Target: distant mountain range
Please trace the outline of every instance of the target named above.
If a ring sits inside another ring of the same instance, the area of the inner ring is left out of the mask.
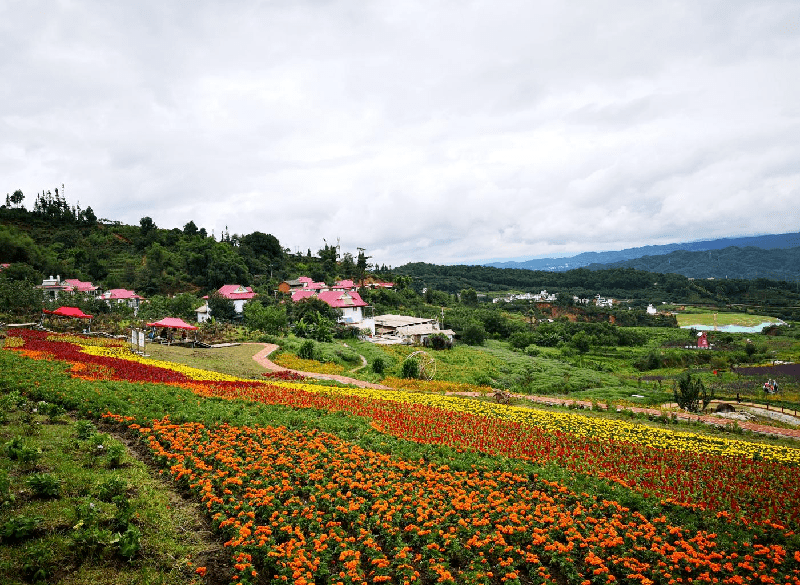
[[[586,252],[571,257],[534,259],[522,262],[498,262],[483,264],[491,267],[549,271],[560,272],[585,267],[597,268],[618,267],[633,267],[645,270],[644,265],[650,265],[671,268],[666,270],[651,270],[655,272],[672,272],[694,277],[725,277],[718,275],[687,274],[676,269],[678,265],[685,265],[685,256],[681,254],[681,260],[675,267],[669,258],[655,259],[651,257],[666,256],[674,253],[689,252],[705,252],[730,248],[756,248],[764,250],[800,248],[800,232],[792,233],[721,239],[630,248],[618,251],[594,252]],[[628,262],[648,257],[649,262]]]

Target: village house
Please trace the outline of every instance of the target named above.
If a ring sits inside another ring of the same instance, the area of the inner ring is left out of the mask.
[[[119,288],[117,289],[111,289],[99,295],[97,298],[105,301],[110,307],[114,304],[123,304],[133,309],[135,315],[138,311],[139,306],[144,299],[133,291]]]
[[[237,315],[241,315],[243,312],[244,305],[255,297],[257,293],[253,292],[251,287],[247,287],[237,284],[224,285],[218,289],[217,293],[224,298],[232,301]],[[212,317],[211,310],[208,305],[208,296],[204,296],[205,301],[204,305],[195,310],[197,317],[197,322],[202,323],[206,322]]]
[[[377,343],[408,343],[421,344],[430,336],[436,334],[443,334],[447,336],[448,340],[453,341],[454,331],[447,329],[440,329],[438,319],[433,319],[391,314],[385,314],[374,317],[375,327],[375,334],[380,338]]]
[[[369,329],[372,336],[375,331],[375,324],[373,318],[367,318],[364,314],[364,309],[370,306],[361,298],[358,292],[347,290],[333,290],[317,291],[309,289],[302,289],[294,292],[291,297],[293,302],[298,302],[310,298],[318,298],[341,313],[338,322],[361,329]]]
[[[58,274],[55,278],[51,275],[48,279],[43,279],[42,283],[38,288],[42,289],[50,299],[54,300],[58,298],[59,294],[66,293],[94,293],[100,289],[90,282],[85,282],[78,279],[65,279],[63,282]]]
[[[290,294],[300,290],[309,290],[314,291],[327,290],[329,287],[323,282],[315,282],[309,277],[301,276],[296,279],[284,281],[278,285],[278,291],[286,294]]]
[[[497,297],[492,299],[494,304],[502,301],[507,302],[511,302],[519,300],[525,300],[539,302],[554,302],[557,298],[555,294],[548,293],[546,290],[542,290],[540,293],[536,294],[531,293],[513,294],[503,297]]]
[[[605,298],[599,295],[595,295],[595,303],[597,307],[603,307],[612,308],[614,304],[614,300],[610,298]]]

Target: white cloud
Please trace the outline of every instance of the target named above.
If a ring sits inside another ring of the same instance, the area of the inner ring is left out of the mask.
[[[450,2],[361,3],[352,0],[167,4],[152,1],[124,4],[76,0],[53,3],[11,1],[0,9],[0,172],[8,192],[21,188],[31,203],[37,191],[66,184],[68,200],[92,206],[98,216],[134,223],[147,214],[161,227],[180,227],[189,220],[219,235],[226,225],[231,233],[270,232],[288,248],[312,251],[339,237],[344,251],[365,246],[375,262],[396,265],[411,261],[452,263],[598,250],[703,238],[798,230],[800,94],[800,9],[790,1],[610,3]]]

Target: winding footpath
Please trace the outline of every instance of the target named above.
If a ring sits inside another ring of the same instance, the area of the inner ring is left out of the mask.
[[[254,355],[253,358],[257,363],[266,369],[275,372],[292,372],[302,376],[325,380],[337,381],[346,384],[351,384],[363,388],[369,388],[390,390],[393,389],[389,387],[339,375],[317,373],[293,370],[280,366],[269,360],[268,356],[280,347],[278,345],[263,343],[261,344],[251,344],[254,345],[262,345],[263,349]],[[366,364],[362,361],[362,368]]]
[[[746,421],[739,420],[733,421],[722,417],[711,415],[700,415],[677,410],[663,410],[651,408],[635,407],[628,407],[624,408],[617,407],[617,411],[629,410],[635,413],[658,416],[665,412],[668,416],[676,415],[681,421],[705,423],[709,425],[722,427],[727,423],[733,422],[741,428],[753,432],[778,437],[800,440],[800,428],[782,428]],[[267,357],[279,348],[277,344],[255,343],[249,345],[260,345],[264,348],[254,355],[253,359],[260,365],[266,369],[275,372],[292,372],[302,376],[325,380],[330,380],[363,388],[370,388],[388,390],[397,390],[387,386],[368,382],[345,376],[293,370],[277,365]],[[579,407],[585,409],[591,409],[593,405],[590,401],[518,394],[512,394],[511,398],[525,400],[543,405],[563,407]],[[479,397],[485,395],[477,392],[448,392],[447,395],[454,395],[466,397]],[[744,406],[759,406],[746,404]]]

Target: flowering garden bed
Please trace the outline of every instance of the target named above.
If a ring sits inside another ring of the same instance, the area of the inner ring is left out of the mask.
[[[3,360],[6,384],[134,429],[170,476],[204,503],[231,552],[236,582],[413,583],[644,583],[800,583],[800,539],[796,533],[800,516],[800,449],[668,430],[577,414],[531,410],[427,393],[328,387],[292,381],[253,381],[140,358],[116,342],[22,330],[11,333]],[[71,380],[55,372],[52,379],[36,380],[40,372],[53,372],[51,361],[66,362]]]

